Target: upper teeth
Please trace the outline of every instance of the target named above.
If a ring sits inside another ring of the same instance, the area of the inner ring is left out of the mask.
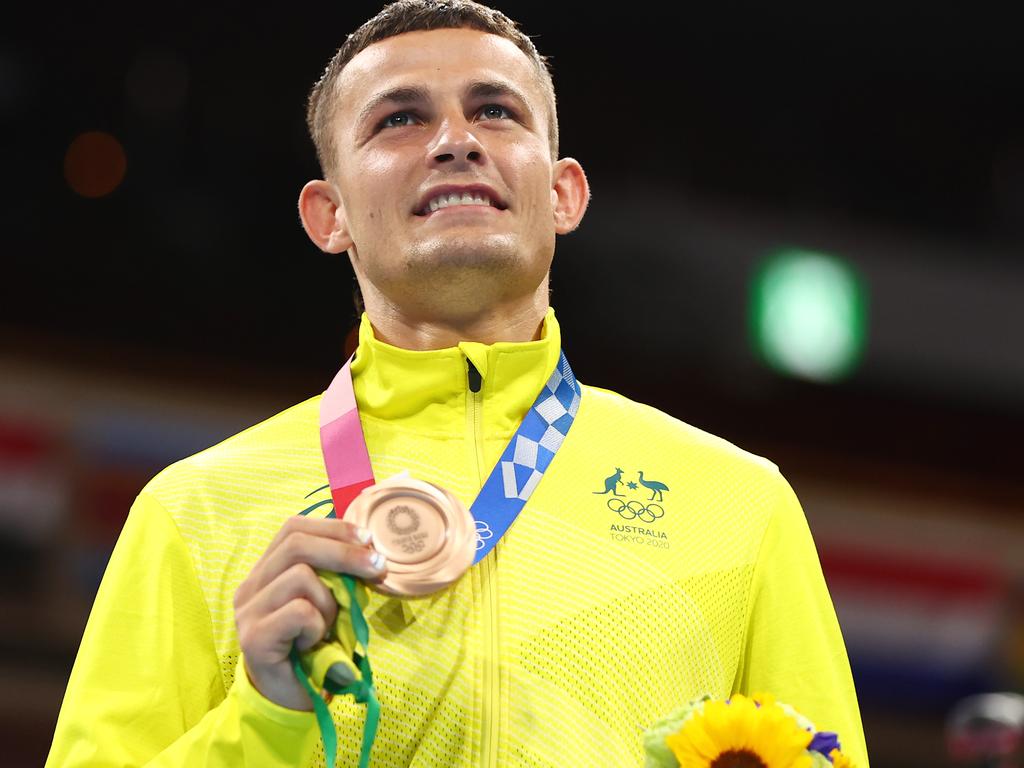
[[[439,195],[429,201],[427,208],[431,213],[441,208],[460,205],[492,205],[492,202],[487,195],[479,192],[467,192],[460,193],[456,192]]]

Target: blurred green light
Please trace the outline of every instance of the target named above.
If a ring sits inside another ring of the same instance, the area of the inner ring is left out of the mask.
[[[804,250],[786,250],[771,254],[762,261],[753,281],[750,314],[754,344],[761,355],[770,366],[785,374],[822,382],[834,382],[850,374],[862,356],[866,334],[866,291],[862,281],[848,264],[833,256]]]

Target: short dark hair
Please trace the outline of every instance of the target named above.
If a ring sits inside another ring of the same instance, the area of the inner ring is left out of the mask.
[[[379,41],[408,32],[452,28],[468,28],[497,35],[511,41],[533,62],[547,101],[549,141],[552,159],[558,159],[558,128],[555,96],[548,58],[540,55],[533,43],[519,28],[518,24],[499,11],[470,0],[398,0],[386,6],[376,15],[350,34],[329,62],[323,74],[310,91],[306,119],[324,177],[330,179],[336,167],[336,148],[332,135],[332,126],[337,104],[334,92],[341,73],[348,62],[364,49]]]

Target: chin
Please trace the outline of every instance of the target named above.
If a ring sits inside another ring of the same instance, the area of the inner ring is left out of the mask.
[[[457,306],[474,313],[483,307],[535,292],[548,273],[550,262],[522,250],[520,243],[507,234],[482,237],[455,237],[423,242],[407,252],[401,282],[405,285],[400,290],[407,296],[417,296],[417,302],[425,302],[435,307],[445,306],[449,312]]]
[[[452,272],[479,271],[500,275],[522,271],[527,265],[527,260],[515,238],[507,234],[492,234],[494,235],[459,236],[434,239],[417,244],[408,254],[405,265],[421,279],[427,278],[427,273],[444,273],[450,276]]]

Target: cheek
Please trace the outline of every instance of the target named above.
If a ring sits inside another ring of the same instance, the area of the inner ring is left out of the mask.
[[[402,206],[409,197],[407,184],[401,176],[404,166],[393,153],[376,152],[365,155],[349,175],[351,191],[347,203],[354,235],[365,234],[382,226],[386,233],[390,228],[385,225],[388,218],[394,218],[402,213]],[[374,235],[375,240],[380,235]]]
[[[364,180],[369,183],[374,183],[380,180],[394,177],[403,165],[402,161],[398,153],[375,150],[367,152],[362,156],[357,166],[353,169],[358,180]]]
[[[509,153],[508,173],[513,181],[513,188],[519,190],[524,204],[524,210],[530,214],[539,216],[550,215],[553,209],[551,183],[551,164],[547,155],[538,153],[536,146],[521,145]]]

